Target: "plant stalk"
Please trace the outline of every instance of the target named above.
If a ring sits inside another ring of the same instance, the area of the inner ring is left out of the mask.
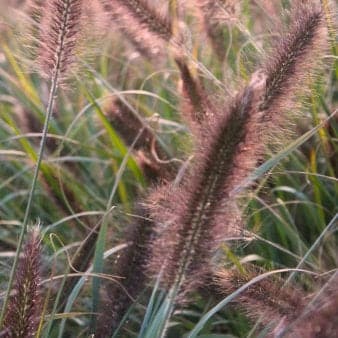
[[[64,19],[60,30],[59,39],[60,42],[56,54],[56,62],[53,71],[53,75],[51,79],[51,83],[46,113],[38,155],[34,171],[34,174],[28,198],[27,206],[26,206],[24,218],[15,256],[9,279],[7,288],[0,316],[0,329],[2,328],[7,306],[15,276],[20,254],[28,227],[28,222],[32,207],[32,204],[40,170],[46,142],[49,125],[52,115],[57,93],[62,65],[62,55],[64,51],[64,44],[67,31],[66,29],[69,15],[68,10],[70,4],[69,0],[65,10]]]

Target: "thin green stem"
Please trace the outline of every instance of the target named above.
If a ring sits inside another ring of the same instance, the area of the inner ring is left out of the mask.
[[[13,283],[15,274],[19,259],[20,254],[24,240],[25,235],[27,231],[28,225],[29,216],[31,211],[34,194],[36,187],[37,182],[43,156],[44,152],[47,135],[49,124],[52,114],[54,104],[55,100],[55,96],[57,89],[57,75],[53,79],[50,91],[48,104],[46,112],[46,116],[43,129],[37,161],[35,167],[34,174],[30,190],[21,231],[14,260],[12,268],[10,275],[7,289],[0,317],[0,328],[2,327],[5,313],[10,293]]]
[[[70,0],[68,2],[64,12],[64,19],[60,28],[59,39],[60,43],[56,52],[56,60],[52,75],[48,102],[46,110],[46,115],[44,123],[37,161],[35,167],[34,174],[30,190],[21,231],[13,264],[11,271],[7,288],[0,316],[0,329],[2,328],[11,290],[13,284],[21,250],[28,227],[28,222],[32,207],[32,204],[37,183],[45,147],[49,125],[52,115],[57,92],[62,64],[62,55],[64,51],[64,46],[67,30],[67,25],[69,16],[68,9],[70,5]]]

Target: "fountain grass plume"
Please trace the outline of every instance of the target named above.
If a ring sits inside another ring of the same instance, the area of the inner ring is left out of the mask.
[[[129,308],[144,289],[147,277],[144,267],[149,256],[149,242],[153,234],[153,229],[154,225],[151,220],[147,217],[147,212],[141,205],[136,210],[138,217],[125,228],[123,236],[124,240],[128,245],[117,257],[114,263],[112,274],[122,277],[120,284],[106,282],[104,290],[105,297],[101,307],[95,336],[99,338],[110,337],[119,326],[122,319]]]
[[[122,277],[120,284],[105,283],[103,292],[105,296],[100,311],[96,333],[96,337],[105,337],[109,336],[118,328],[123,317],[133,302],[144,289],[147,278],[145,266],[150,254],[149,244],[154,234],[154,229],[155,225],[149,217],[148,211],[143,205],[139,205],[134,212],[137,216],[127,226],[123,233],[122,240],[129,245],[121,251],[114,262],[110,271],[112,274]],[[119,99],[115,99],[112,103],[107,113],[108,119],[119,133],[121,137],[129,147],[143,128],[143,133],[139,136],[139,140],[134,146],[134,156],[142,169],[150,184],[154,185],[165,179],[172,179],[177,170],[176,163],[170,162],[166,154],[158,143],[152,130],[144,125],[134,114],[126,104]],[[157,159],[158,154],[164,162],[158,162]],[[156,152],[156,157],[152,153]]]
[[[39,233],[37,229],[34,229],[28,233],[25,245],[22,254],[19,259],[18,267],[15,275],[12,293],[10,297],[4,321],[4,325],[2,337],[34,337],[39,325],[42,301],[41,300],[41,294],[39,289],[41,258],[41,249]]]
[[[236,98],[225,106],[222,113],[212,114],[202,127],[209,132],[201,141],[195,152],[194,164],[179,188],[174,188],[163,197],[155,197],[154,201],[165,200],[164,208],[170,211],[166,212],[154,204],[154,218],[159,224],[158,236],[153,245],[153,257],[149,265],[150,271],[155,274],[163,267],[164,275],[164,283],[167,288],[173,287],[184,290],[193,290],[203,281],[203,277],[207,274],[211,259],[221,240],[237,231],[231,208],[227,207],[234,198],[234,188],[240,186],[261,158],[269,141],[281,132],[281,128],[288,119],[287,112],[292,109],[299,92],[304,92],[304,88],[300,84],[307,78],[313,63],[313,56],[319,62],[326,45],[326,28],[321,8],[311,3],[299,3],[292,7],[289,30],[277,42],[270,56],[259,71],[255,72],[249,84],[237,94]]]
[[[25,12],[30,19],[34,21],[37,25],[41,23],[41,20],[43,13],[42,14],[44,7],[44,1],[42,0],[29,0],[25,5]]]
[[[169,180],[173,178],[177,171],[177,165],[169,159],[168,155],[164,150],[151,127],[144,122],[141,117],[137,117],[133,111],[123,101],[116,97],[108,106],[106,115],[109,121],[114,127],[127,146],[131,146],[136,138],[139,140],[133,145],[133,156],[142,170],[149,183],[153,185],[161,180],[165,179]],[[141,135],[138,134],[142,131]]]
[[[338,280],[338,273],[336,272],[324,287],[324,291],[320,290],[319,292],[307,306],[305,306],[301,314],[291,323],[279,331],[275,336],[279,338],[294,338],[298,337],[317,338],[330,338],[335,336],[338,331],[338,290],[337,286]]]
[[[301,313],[305,303],[304,295],[302,291],[291,286],[283,287],[284,281],[280,278],[274,276],[263,280],[258,283],[251,286],[235,299],[235,304],[239,306],[252,320],[258,320],[262,327],[270,327],[270,332],[274,332],[274,327],[285,327],[291,322],[297,318]],[[255,277],[264,272],[261,268],[250,264],[245,264],[242,272],[235,268],[228,270],[223,268],[217,269],[214,275],[214,280],[211,285],[216,288],[216,293],[221,295],[222,299],[232,293]]]
[[[166,44],[172,39],[172,28],[170,19],[166,16],[161,15],[145,0],[103,0],[104,7],[109,16],[111,17],[112,21],[121,31],[138,51],[147,58],[152,58],[157,56],[163,54],[163,47],[165,50]]]
[[[265,121],[271,121],[271,126],[275,125],[279,126],[285,119],[280,118],[281,114],[289,110],[295,111],[297,106],[297,93],[304,93],[309,86],[312,77],[316,75],[316,71],[321,63],[321,57],[328,46],[328,39],[327,30],[324,13],[320,5],[313,1],[306,1],[304,2],[298,2],[292,5],[291,14],[289,18],[290,23],[287,33],[283,28],[284,33],[280,38],[276,40],[273,50],[269,56],[263,63],[262,68],[267,77],[265,95],[260,109],[265,111],[264,118]],[[316,65],[312,62],[316,59]]]
[[[190,126],[194,129],[200,127],[204,119],[208,118],[208,114],[212,114],[212,110],[215,108],[212,104],[201,82],[193,76],[190,70],[187,62],[183,58],[176,57],[175,61],[179,70],[182,83],[183,104],[182,106],[183,118],[185,118]]]
[[[170,20],[163,16],[160,16],[149,4],[146,0],[112,0],[113,4],[115,2],[119,4],[127,9],[130,16],[131,16],[142,26],[154,34],[166,41],[170,40],[172,36],[172,29]]]
[[[50,79],[57,74],[58,78],[58,84],[63,79],[70,76],[70,69],[77,64],[76,59],[76,49],[79,44],[82,14],[82,1],[78,0],[49,0],[46,5],[45,14],[41,22],[41,30],[40,28],[41,42],[39,56],[37,60],[40,72],[45,78]]]
[[[158,219],[159,215],[169,215],[154,205],[154,219],[159,221],[159,235],[153,244],[153,256],[149,266],[150,270],[154,273],[158,272],[163,265],[164,282],[169,289],[174,285],[180,288],[184,283],[187,290],[195,289],[201,283],[206,272],[204,268],[209,266],[212,256],[223,238],[237,234],[237,228],[231,212],[226,207],[226,201],[234,187],[251,171],[260,155],[260,133],[257,123],[262,114],[257,109],[264,85],[264,78],[257,76],[252,79],[251,83],[240,92],[234,101],[229,104],[224,113],[213,116],[203,125],[209,132],[208,137],[204,137],[195,153],[194,163],[190,173],[185,178],[181,188],[173,188],[168,197],[161,198],[170,205],[170,211],[174,212],[170,219]]]

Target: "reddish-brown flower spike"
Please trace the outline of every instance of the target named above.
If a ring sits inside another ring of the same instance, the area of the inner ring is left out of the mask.
[[[0,335],[2,337],[10,338],[15,337],[34,337],[38,327],[40,316],[40,308],[41,302],[39,289],[40,275],[40,250],[40,238],[37,230],[29,232],[27,241],[20,259],[14,282],[13,293],[9,301],[4,322],[4,331]]]
[[[190,125],[191,126],[197,125],[198,126],[206,119],[213,109],[213,105],[208,98],[208,96],[203,87],[201,83],[193,77],[187,63],[183,60],[179,58],[176,58],[175,61],[180,71],[180,75],[182,82],[182,89],[184,100],[182,110],[184,112],[183,117],[187,118]]]
[[[269,277],[251,286],[234,299],[235,304],[239,306],[252,320],[259,320],[261,325],[267,329],[269,326],[271,333],[276,326],[286,326],[300,315],[304,305],[304,294],[300,291],[291,286],[287,286],[283,287],[284,282],[281,278]],[[214,274],[214,280],[211,284],[212,289],[223,298],[234,292],[239,288],[260,274],[265,271],[252,265],[247,264],[242,268],[246,269],[244,273],[234,269],[230,270],[220,269]]]
[[[26,3],[25,8],[26,9],[25,11],[30,18],[37,24],[40,24],[43,12],[44,1],[42,0],[30,0]]]
[[[331,338],[337,336],[338,328],[338,274],[337,271],[328,283],[327,288],[313,304],[307,306],[304,313],[285,329],[278,332],[274,337],[285,338],[296,338],[300,337],[313,338]]]
[[[113,22],[121,31],[138,51],[144,56],[148,58],[151,58],[162,54],[165,47],[172,37],[172,29],[170,19],[166,16],[162,16],[145,0],[103,0],[105,10],[111,17]]]
[[[168,287],[186,282],[186,288],[189,289],[204,281],[201,277],[205,274],[202,267],[208,267],[213,253],[217,247],[220,240],[229,235],[237,234],[236,221],[233,217],[231,210],[227,209],[222,201],[226,200],[232,190],[252,169],[261,153],[260,133],[257,122],[261,115],[257,109],[262,92],[264,81],[259,75],[253,79],[250,85],[243,90],[229,108],[226,114],[212,117],[212,123],[205,122],[203,127],[211,133],[200,141],[202,143],[196,153],[194,166],[179,191],[173,191],[169,196],[164,198],[170,206],[166,208],[174,212],[173,220],[162,220],[171,223],[163,229],[153,246],[153,259],[149,268],[156,273],[164,263],[164,281]],[[158,214],[167,214],[158,211],[155,205],[154,218],[158,220]]]
[[[38,59],[38,63],[43,75],[49,79],[57,73],[60,79],[65,78],[69,75],[69,71],[74,64],[75,66],[75,52],[78,42],[81,26],[82,0],[48,0],[41,26],[41,45]]]
[[[290,31],[282,37],[270,59],[268,65],[254,75],[249,86],[236,97],[224,115],[211,116],[212,124],[205,122],[202,128],[211,132],[201,140],[202,144],[195,153],[195,163],[182,186],[161,199],[167,202],[166,212],[154,207],[154,219],[164,224],[153,246],[153,258],[149,268],[156,274],[164,264],[164,280],[168,287],[181,287],[183,282],[186,286],[186,290],[203,281],[202,277],[207,273],[203,270],[210,264],[212,254],[219,244],[218,240],[232,234],[236,231],[229,206],[225,203],[233,198],[230,194],[234,188],[243,183],[244,179],[255,166],[261,156],[267,141],[265,135],[276,131],[275,126],[280,126],[286,120],[285,114],[295,101],[296,95],[301,89],[299,85],[309,74],[307,67],[315,57],[319,62],[320,48],[325,42],[326,30],[322,12],[316,5],[307,3],[294,5],[292,9]],[[168,216],[170,212],[174,215],[168,220],[162,219],[161,214]]]
[[[276,43],[273,51],[268,59],[263,66],[263,70],[267,76],[265,96],[260,109],[265,110],[264,121],[271,121],[278,126],[282,119],[280,117],[282,113],[290,109],[295,110],[295,100],[297,92],[303,93],[306,86],[306,78],[311,77],[318,68],[318,62],[320,65],[320,56],[327,47],[327,30],[323,11],[320,6],[313,1],[306,1],[302,3],[298,1],[293,6],[290,18],[290,24],[288,32],[283,35]]]
[[[112,16],[114,24],[117,24],[122,32],[140,53],[148,59],[163,52],[173,38],[173,29],[169,16],[162,16],[144,0],[104,0],[106,11]],[[208,113],[208,105],[210,108],[210,103],[202,85],[192,76],[187,64],[181,54],[176,49],[175,61],[180,71],[181,78],[183,83],[183,95],[186,100],[186,104],[183,110],[188,122],[192,125],[201,123]]]
[[[107,113],[107,117],[127,146],[131,146],[137,137],[138,141],[133,146],[133,154],[149,183],[153,184],[162,179],[172,179],[177,171],[177,166],[175,162],[170,162],[168,155],[163,149],[152,129],[133,113],[133,111],[123,102],[119,99],[115,99],[108,108]]]
[[[161,16],[151,7],[149,5],[146,0],[110,0],[112,7],[116,6],[120,6],[125,8],[128,12],[131,17],[140,25],[154,34],[166,41],[170,40],[172,36],[172,29],[170,21],[166,18]]]
[[[102,306],[98,321],[97,329],[95,333],[95,337],[100,338],[110,337],[119,326],[122,319],[134,301],[145,288],[146,276],[144,267],[149,256],[149,242],[153,233],[154,223],[148,218],[145,209],[140,207],[135,210],[139,215],[137,222],[129,225],[124,232],[124,240],[128,245],[116,259],[112,273],[114,275],[122,277],[119,284],[105,283],[105,301]]]

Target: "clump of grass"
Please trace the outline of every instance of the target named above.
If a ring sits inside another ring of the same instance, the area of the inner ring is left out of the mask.
[[[0,185],[0,208],[4,210],[5,236],[0,236],[1,247],[17,249],[2,312],[3,329],[6,335],[23,336],[43,335],[42,318],[38,330],[38,258],[39,245],[26,246],[20,255],[29,222],[39,216],[47,226],[46,232],[54,231],[67,246],[57,248],[52,238],[45,243],[59,253],[78,247],[72,260],[57,261],[53,269],[61,271],[62,289],[50,290],[54,303],[49,316],[44,318],[47,336],[72,336],[90,333],[98,337],[136,336],[148,337],[182,336],[195,337],[212,314],[216,317],[212,324],[204,327],[205,333],[248,335],[248,329],[242,317],[231,323],[233,310],[217,315],[221,304],[227,305],[231,299],[252,320],[259,320],[251,334],[261,329],[270,337],[329,336],[335,332],[334,318],[337,305],[334,278],[308,303],[309,295],[319,289],[311,279],[294,273],[288,278],[262,278],[273,274],[270,269],[278,265],[303,267],[318,275],[333,267],[335,242],[333,224],[334,188],[321,180],[337,183],[332,176],[334,169],[328,157],[334,151],[335,126],[320,124],[264,164],[264,156],[276,139],[284,139],[291,129],[292,115],[302,107],[301,95],[310,94],[313,119],[317,123],[324,119],[320,109],[330,116],[335,101],[334,78],[325,85],[314,80],[323,67],[321,60],[327,51],[327,35],[328,1],[323,1],[324,11],[318,1],[295,2],[290,5],[285,27],[277,26],[271,50],[264,54],[265,40],[255,34],[253,14],[266,9],[266,5],[247,2],[194,0],[184,6],[175,0],[169,2],[169,10],[161,12],[148,0],[114,0],[94,1],[89,5],[79,0],[32,0],[25,3],[30,19],[34,62],[40,76],[23,73],[9,47],[4,45],[5,62],[0,58],[0,111],[5,113],[0,125],[0,133],[7,145],[21,145],[20,149],[0,149],[6,167],[0,172],[11,176]],[[107,38],[94,66],[81,62],[87,79],[77,83],[72,92],[60,91],[72,74],[81,79],[77,53],[91,47],[89,30],[110,30],[111,25],[119,29],[124,40],[128,40],[140,54],[131,52],[120,40]],[[248,247],[238,244],[238,240],[248,240],[243,207],[237,199],[240,191],[244,201],[252,197],[248,210],[263,205],[264,209],[250,214],[253,231],[262,230],[261,236],[252,235]],[[292,174],[284,172],[263,185],[258,179],[266,172],[297,148],[297,156],[292,155]],[[194,31],[195,12],[184,11],[191,5],[199,8],[205,32],[211,42],[211,53],[203,51],[208,47]],[[32,124],[42,113],[40,100],[47,103],[43,132],[37,136]],[[16,196],[27,196],[18,188],[29,181],[28,202],[21,222],[22,212]],[[11,231],[9,224],[22,226],[18,243],[7,238]],[[214,286],[221,303],[210,310],[209,296]],[[21,123],[10,117],[14,109],[24,112],[28,123]],[[318,131],[320,143],[309,142],[310,150],[299,147]],[[327,250],[330,258],[326,262],[316,248],[324,237],[326,242],[319,250]],[[159,115],[154,130],[142,115]],[[236,84],[217,78],[226,73],[234,75]],[[256,70],[243,61],[248,49],[248,59],[255,57]],[[31,137],[42,138],[37,155]],[[48,135],[54,141],[46,157],[45,150]],[[241,263],[257,259],[264,268]],[[35,167],[33,178],[26,176],[33,160]],[[157,280],[153,294],[149,295],[148,285],[152,286],[154,276]],[[38,179],[42,192],[49,198],[38,199]],[[100,291],[100,278],[109,279]],[[176,151],[177,146],[185,149],[185,155]],[[85,280],[90,280],[92,288],[90,293]],[[22,305],[23,292],[29,305]],[[333,219],[326,228],[322,229],[328,218]],[[144,189],[143,175],[150,188]],[[61,112],[52,120],[53,111]],[[255,190],[250,184],[256,177]],[[107,249],[107,243],[118,246]],[[297,199],[289,201],[290,193]],[[317,99],[309,89],[317,92]],[[176,324],[170,322],[174,314]]]

